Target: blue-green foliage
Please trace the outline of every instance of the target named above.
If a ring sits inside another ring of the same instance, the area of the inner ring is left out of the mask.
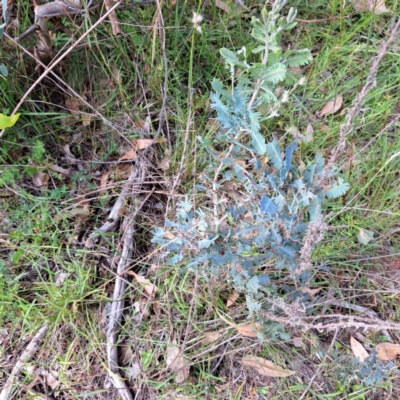
[[[7,0],[2,0],[2,4],[3,16],[4,21],[3,23],[0,18],[0,22],[0,40],[3,35],[6,24],[8,22],[9,16],[7,9]],[[4,77],[8,76],[8,71],[5,65],[4,64],[0,64],[0,74],[4,76]]]
[[[279,312],[269,299],[285,296],[287,302],[297,301],[310,302],[310,296],[295,290],[287,285],[285,289],[276,284],[277,280],[290,273],[299,284],[304,286],[311,278],[310,270],[295,274],[299,267],[302,242],[310,222],[316,222],[322,214],[322,205],[325,199],[332,199],[344,194],[349,187],[337,174],[336,170],[325,178],[325,160],[320,154],[302,172],[296,165],[300,164],[296,156],[297,141],[286,145],[275,139],[267,143],[262,132],[262,121],[272,116],[263,116],[259,111],[259,106],[266,103],[275,108],[280,105],[274,94],[274,85],[286,79],[286,66],[307,64],[312,58],[308,50],[290,51],[281,56],[280,33],[293,27],[296,13],[291,9],[287,18],[277,18],[284,2],[276,0],[271,12],[262,11],[262,20],[254,18],[252,36],[263,44],[256,47],[255,52],[261,52],[262,63],[247,63],[245,49],[239,55],[228,49],[222,49],[221,53],[230,69],[231,85],[227,89],[220,80],[215,79],[212,83],[213,92],[210,98],[220,127],[213,144],[199,138],[209,156],[208,167],[204,172],[202,186],[210,195],[210,204],[203,207],[195,207],[189,197],[178,203],[175,218],[166,222],[166,229],[157,228],[153,233],[153,242],[162,246],[166,263],[193,270],[201,269],[209,276],[227,278],[237,290],[245,294],[250,314],[260,318],[271,335],[285,337],[280,325],[267,323],[262,317],[262,310]]]
[[[400,375],[400,372],[398,368],[396,368],[393,361],[385,362],[379,360],[376,356],[377,352],[375,351],[362,362],[357,361],[355,366],[359,368],[358,373],[359,377],[363,380],[365,384],[370,385],[375,385],[383,382],[388,377],[390,373]]]

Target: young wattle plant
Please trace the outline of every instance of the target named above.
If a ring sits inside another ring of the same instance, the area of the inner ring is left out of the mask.
[[[180,266],[185,269],[202,270],[206,277],[227,276],[237,290],[245,295],[250,315],[260,321],[270,336],[285,336],[280,325],[263,316],[263,312],[279,312],[284,310],[295,315],[310,302],[310,295],[296,291],[295,287],[304,285],[312,279],[312,266],[302,262],[302,257],[312,251],[312,244],[302,242],[308,227],[320,222],[322,214],[322,206],[325,199],[332,199],[342,195],[348,190],[349,185],[340,178],[337,170],[333,170],[326,181],[324,157],[316,155],[315,161],[302,170],[296,167],[294,154],[298,145],[297,141],[285,146],[275,139],[267,143],[263,133],[262,122],[277,115],[280,105],[288,101],[292,93],[305,79],[297,81],[288,68],[307,65],[312,59],[309,49],[283,51],[280,42],[282,33],[295,27],[296,11],[291,8],[286,19],[279,16],[285,1],[275,1],[271,11],[263,10],[260,19],[253,17],[251,35],[258,42],[252,53],[260,54],[260,62],[248,62],[246,48],[237,52],[224,48],[220,51],[230,72],[230,83],[227,88],[218,78],[213,80],[212,108],[216,111],[219,129],[213,142],[198,138],[208,153],[208,167],[202,172],[202,183],[197,189],[209,192],[210,203],[202,207],[195,207],[189,197],[178,203],[174,218],[167,221],[165,229],[158,228],[154,231],[153,242],[162,245],[164,250],[163,256],[168,264]],[[279,100],[274,92],[277,84],[287,86]],[[267,115],[261,114],[260,109],[270,109]],[[288,276],[294,284],[290,286]],[[226,187],[236,190],[231,192]]]

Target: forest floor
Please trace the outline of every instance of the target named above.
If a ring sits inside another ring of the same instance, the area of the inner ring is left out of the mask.
[[[235,326],[248,323],[245,299],[226,280],[206,279],[201,275],[161,263],[151,233],[173,215],[176,203],[187,196],[206,206],[208,199],[196,192],[196,184],[207,163],[207,154],[197,137],[212,139],[217,129],[210,104],[211,80],[230,78],[219,51],[223,46],[235,51],[254,46],[250,33],[252,16],[260,16],[262,1],[235,2],[168,1],[144,4],[122,3],[115,15],[122,33],[114,35],[110,21],[101,22],[71,50],[72,45],[107,12],[102,6],[83,16],[50,20],[55,58],[70,51],[45,79],[37,81],[45,69],[4,36],[1,62],[6,64],[10,75],[1,81],[1,113],[9,115],[28,90],[32,89],[19,110],[21,115],[16,125],[6,130],[0,140],[0,392],[9,386],[12,399],[126,399],[115,387],[114,372],[119,373],[134,399],[400,399],[400,383],[395,361],[381,379],[375,363],[364,375],[355,361],[358,346],[371,355],[379,343],[400,344],[399,331],[347,328],[325,331],[287,328],[288,339],[261,339]],[[330,228],[312,255],[316,265],[327,264],[329,272],[321,273],[310,293],[320,314],[372,316],[378,321],[400,322],[400,135],[400,72],[399,41],[394,42],[381,63],[373,90],[369,93],[338,165],[351,188],[345,196],[329,203]],[[293,74],[307,78],[276,117],[263,124],[264,137],[289,143],[297,131],[306,136],[299,152],[306,158],[318,151],[327,157],[337,144],[341,125],[365,81],[380,44],[389,37],[392,20],[400,11],[397,1],[386,1],[387,12],[374,13],[340,0],[290,1],[289,5],[298,9],[296,28],[283,38],[284,48],[310,49],[314,58],[310,66],[293,68]],[[122,299],[123,319],[115,329],[118,355],[116,371],[110,370],[108,320],[117,282],[126,286]],[[16,38],[33,23],[33,6],[27,2],[14,2],[7,34]],[[294,375],[276,378],[242,363],[246,356],[260,356]],[[129,269],[123,276],[117,273],[126,237],[131,240]],[[32,36],[19,44],[33,53],[39,38]],[[321,112],[330,100],[341,98],[340,109]],[[200,33],[192,21],[194,11],[203,16]],[[35,349],[24,359],[23,352],[38,333]],[[110,215],[118,199],[123,206]]]

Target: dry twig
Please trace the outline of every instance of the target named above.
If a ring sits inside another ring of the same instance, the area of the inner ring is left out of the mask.
[[[48,325],[44,324],[36,334],[30,342],[19,358],[6,382],[0,395],[0,400],[9,400],[14,383],[18,378],[19,374],[28,360],[32,358],[33,354],[38,351],[44,339],[48,329]]]
[[[107,330],[107,353],[108,365],[110,376],[115,388],[118,389],[118,392],[124,400],[134,400],[127,385],[120,375],[118,369],[118,355],[117,342],[124,305],[124,294],[126,286],[124,275],[130,263],[132,253],[133,245],[132,246],[134,232],[135,230],[133,221],[130,221],[124,236],[123,247],[119,263],[118,264],[114,290]]]
[[[98,230],[99,231],[104,233],[114,231],[116,228],[119,220],[120,212],[125,203],[125,199],[131,187],[131,183],[132,183],[137,179],[139,171],[138,166],[132,170],[131,174],[127,180],[118,197],[106,221]],[[98,236],[98,232],[93,232],[89,237],[86,243],[86,247],[91,248],[93,245],[93,240]]]

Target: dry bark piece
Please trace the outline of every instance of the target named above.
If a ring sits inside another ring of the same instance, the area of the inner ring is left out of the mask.
[[[352,335],[350,338],[351,351],[352,350],[354,356],[360,360],[362,362],[369,356],[368,352],[365,349],[361,343],[356,340]]]
[[[261,357],[253,356],[247,356],[242,359],[242,364],[246,366],[251,368],[261,375],[267,377],[288,377],[297,373],[293,371],[288,370],[276,365],[270,361],[265,359]]]
[[[324,116],[333,114],[340,110],[342,106],[343,102],[343,96],[339,95],[333,100],[328,101],[321,111],[317,112],[316,115],[318,118],[322,118]]]
[[[108,17],[110,21],[112,29],[114,36],[121,34],[121,31],[119,27],[119,23],[116,12],[115,10],[111,12]],[[111,1],[113,0],[104,0],[105,5],[108,12],[114,5],[115,4]]]
[[[376,346],[377,354],[377,358],[382,361],[392,361],[396,359],[400,354],[400,344],[394,344],[387,342],[383,342],[385,343],[381,343]]]

